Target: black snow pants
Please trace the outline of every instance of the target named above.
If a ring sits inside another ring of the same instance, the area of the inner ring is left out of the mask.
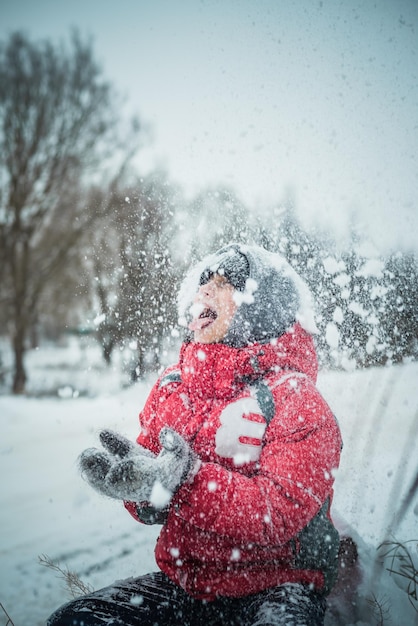
[[[58,609],[48,620],[47,626],[298,626],[323,626],[326,602],[324,597],[301,584],[286,584],[255,594],[241,598],[219,598],[210,602],[193,599],[161,572],[157,572],[136,578],[118,582],[113,585],[72,601]]]

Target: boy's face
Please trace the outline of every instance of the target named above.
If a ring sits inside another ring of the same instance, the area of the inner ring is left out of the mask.
[[[234,299],[234,295],[235,291],[232,285],[221,275],[215,274],[208,282],[200,287],[197,293],[191,310],[193,319],[188,328],[194,332],[194,342],[207,344],[220,342],[224,338],[233,317],[237,309],[237,305]]]

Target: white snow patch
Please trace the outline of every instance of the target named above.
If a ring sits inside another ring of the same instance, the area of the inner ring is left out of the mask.
[[[253,279],[250,278],[246,280],[245,288],[243,292],[237,291],[234,292],[233,297],[234,302],[239,306],[244,303],[247,304],[252,304],[254,301],[254,294],[257,290],[258,286],[257,282]]]
[[[346,273],[341,273],[333,279],[333,283],[340,287],[347,287],[347,285],[349,285],[351,281],[351,276]]]
[[[139,606],[143,604],[144,599],[142,595],[134,595],[136,596],[132,596],[130,600],[130,603],[135,606]]]
[[[368,277],[383,278],[383,272],[385,265],[383,261],[379,259],[368,259],[364,264],[361,269],[357,271],[355,275],[361,277],[370,278]]]
[[[326,272],[331,275],[336,274],[342,272],[346,270],[346,264],[342,260],[338,261],[338,260],[332,257],[328,257],[323,260],[323,265]]]
[[[339,343],[340,339],[340,333],[336,325],[335,324],[331,322],[327,324],[325,338],[328,345],[332,348],[338,348]]]
[[[348,308],[354,313],[360,317],[364,319],[368,316],[368,311],[357,301],[352,301],[351,303],[350,301]]]
[[[0,484],[0,551],[1,602],[17,625],[44,626],[48,615],[60,605],[71,598],[53,572],[38,565],[38,555],[44,554],[79,574],[82,580],[98,589],[116,580],[137,576],[157,569],[153,552],[160,526],[148,526],[136,523],[119,502],[97,495],[79,476],[76,459],[83,449],[98,446],[98,433],[103,427],[118,431],[134,440],[138,433],[137,415],[144,403],[154,379],[120,391],[100,370],[90,367],[84,374],[101,394],[94,398],[36,398],[0,396],[0,413],[2,420],[2,436],[0,444],[0,473],[3,479]],[[403,365],[345,372],[321,372],[317,384],[339,421],[344,441],[340,467],[336,474],[333,515],[359,543],[364,572],[369,573],[376,546],[385,539],[388,526],[411,484],[416,472],[418,453],[418,398],[414,391],[418,377],[418,362]],[[380,590],[388,600],[393,624],[416,624],[416,615],[405,592],[400,590],[394,580],[388,576]],[[418,504],[416,496],[395,533],[397,541],[416,539]],[[39,350],[32,354],[30,361],[32,368],[36,360],[53,362],[55,350]],[[57,350],[56,363],[67,367],[72,358],[70,353],[65,360]],[[74,388],[74,380],[67,381]]]
[[[334,311],[333,316],[333,321],[338,324],[342,324],[344,320],[344,316],[341,307],[337,306]]]
[[[97,326],[98,326],[103,323],[106,319],[106,314],[103,313],[103,314],[98,315],[93,321],[94,325]]]
[[[159,481],[155,481],[151,493],[150,499],[150,503],[155,507],[159,509],[163,509],[170,501],[173,494],[162,485]]]
[[[231,559],[231,561],[239,561],[241,557],[241,551],[237,548],[236,548],[232,550]]]

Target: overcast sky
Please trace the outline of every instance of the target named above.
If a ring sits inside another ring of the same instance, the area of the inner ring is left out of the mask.
[[[157,166],[166,168],[170,178],[191,194],[209,184],[229,184],[252,207],[281,202],[291,195],[302,219],[308,224],[318,220],[340,234],[352,220],[362,225],[368,236],[382,246],[418,247],[418,0],[152,0],[0,0],[0,39],[19,28],[35,38],[67,39],[72,25],[93,38],[95,52],[109,80],[129,98],[130,108],[153,128],[152,143],[143,150],[138,162],[144,171]]]

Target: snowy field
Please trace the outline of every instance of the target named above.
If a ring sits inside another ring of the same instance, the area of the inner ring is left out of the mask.
[[[57,389],[56,396],[24,397],[0,396],[0,413],[2,428],[0,443],[1,499],[0,520],[0,601],[11,617],[15,626],[42,626],[51,612],[70,597],[63,581],[51,570],[39,564],[38,556],[46,555],[62,566],[76,571],[84,582],[97,589],[117,579],[137,575],[155,569],[153,547],[159,528],[138,525],[117,502],[98,497],[80,478],[76,464],[77,456],[84,448],[97,445],[97,433],[103,427],[113,428],[133,439],[137,436],[137,415],[155,378],[127,388],[122,388],[124,380],[116,371],[101,367],[98,351],[79,348],[74,342],[71,349],[38,350],[29,354],[30,390]],[[336,478],[334,508],[371,551],[386,537],[387,527],[417,471],[418,453],[418,362],[403,365],[350,372],[321,372],[318,385],[337,416],[343,433],[344,447],[341,468]],[[400,590],[389,576],[384,590],[387,613],[383,622],[373,621],[360,623],[380,623],[404,626],[418,624],[417,614],[404,591]],[[396,529],[395,536],[399,541],[418,540],[418,503],[416,497],[402,522]],[[4,626],[7,620],[0,611],[0,626]]]

